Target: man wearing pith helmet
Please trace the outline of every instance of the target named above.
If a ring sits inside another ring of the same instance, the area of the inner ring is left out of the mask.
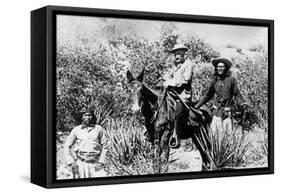
[[[170,52],[174,55],[174,67],[169,72],[164,75],[164,86],[168,92],[176,93],[178,97],[173,97],[176,103],[175,118],[175,128],[169,142],[170,147],[175,148],[180,147],[180,139],[178,133],[187,126],[185,124],[187,119],[187,114],[185,109],[183,103],[188,104],[191,102],[192,95],[191,86],[192,79],[193,73],[193,65],[186,60],[186,51],[188,51],[188,48],[182,44],[176,44]],[[179,97],[182,101],[180,103]]]
[[[217,58],[212,61],[214,68],[214,78],[211,83],[209,87],[207,92],[195,107],[195,108],[199,108],[210,100],[215,96],[213,100],[213,120],[212,118],[211,128],[213,132],[219,132],[221,139],[224,133],[231,133],[233,126],[231,115],[232,108],[235,103],[240,106],[242,106],[242,96],[237,85],[236,79],[231,75],[230,69],[232,65],[231,61],[225,58]]]
[[[175,59],[174,64],[174,68],[169,72],[164,75],[164,87],[173,87],[182,99],[187,103],[191,100],[191,85],[193,73],[193,65],[186,60],[186,56],[185,54],[188,49],[187,47],[182,44],[176,44],[172,50],[170,52],[174,55]]]
[[[65,154],[67,163],[72,169],[73,178],[85,178],[102,177],[106,176],[106,172],[104,171],[104,167],[106,162],[107,144],[107,140],[105,136],[105,131],[100,125],[96,124],[97,119],[92,108],[84,108],[81,110],[82,120],[82,124],[75,127],[71,132],[66,141],[65,145]]]

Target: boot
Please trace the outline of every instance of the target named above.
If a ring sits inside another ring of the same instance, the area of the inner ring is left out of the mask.
[[[180,147],[180,139],[178,135],[178,131],[180,126],[179,124],[180,120],[180,115],[182,108],[181,110],[181,105],[179,100],[176,100],[176,108],[175,119],[175,123],[173,133],[171,137],[170,136],[169,145],[170,147],[175,149]]]

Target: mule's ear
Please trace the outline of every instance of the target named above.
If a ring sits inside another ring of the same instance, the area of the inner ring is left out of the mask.
[[[128,70],[127,73],[127,77],[128,83],[131,83],[133,81],[133,77],[131,72]]]
[[[144,67],[142,71],[136,79],[140,82],[144,81],[143,80],[144,74],[144,69],[145,71]]]

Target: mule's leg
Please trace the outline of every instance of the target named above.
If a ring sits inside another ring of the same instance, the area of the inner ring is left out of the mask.
[[[153,165],[154,173],[161,173],[161,160],[160,156],[161,152],[160,145],[160,139],[159,141],[160,136],[159,132],[155,132],[154,135],[155,138],[154,143],[154,158]]]
[[[160,148],[161,156],[160,154],[161,161],[167,162],[169,160],[169,156],[170,148],[168,142],[169,144],[170,134],[169,130],[165,130],[163,133],[163,134],[161,138],[160,144]]]

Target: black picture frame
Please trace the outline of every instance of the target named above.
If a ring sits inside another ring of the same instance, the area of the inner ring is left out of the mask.
[[[268,174],[274,174],[274,20],[269,20],[253,19],[207,16],[178,14],[115,10],[84,8],[53,6],[47,6],[31,12],[31,182],[38,185],[48,188],[80,186],[129,183],[191,179],[251,175]],[[268,110],[269,117],[268,144],[268,168],[247,169],[227,170],[199,172],[192,172],[177,174],[166,174],[148,175],[124,177],[107,177],[103,178],[71,180],[56,180],[56,131],[54,130],[56,127],[56,102],[55,98],[56,90],[56,14],[87,16],[97,16],[119,18],[126,18],[189,22],[216,24],[226,24],[248,26],[260,26],[268,28],[268,80],[269,88],[268,97],[269,101]]]

